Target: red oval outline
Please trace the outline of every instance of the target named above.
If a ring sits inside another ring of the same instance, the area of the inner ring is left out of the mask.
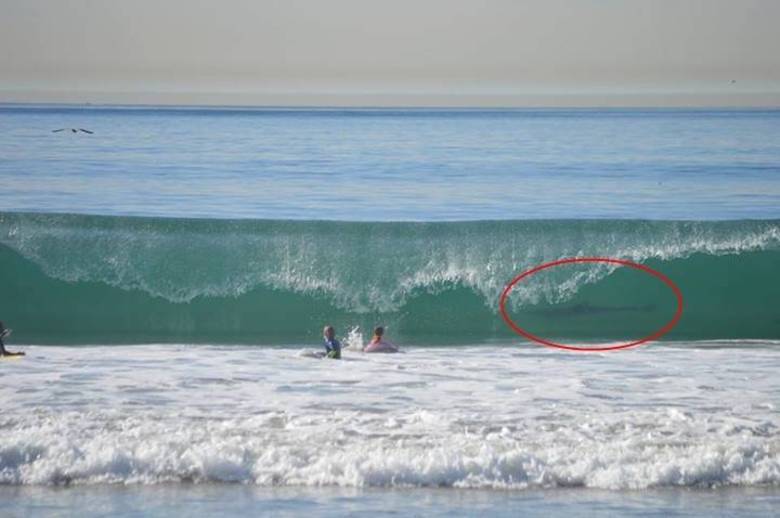
[[[542,345],[553,348],[581,352],[600,352],[631,348],[656,340],[671,330],[679,321],[683,311],[683,297],[681,291],[673,281],[663,274],[647,266],[627,260],[605,257],[574,257],[561,259],[541,264],[516,276],[506,286],[502,292],[499,301],[500,312],[506,324],[516,333]],[[540,271],[562,265],[573,263],[610,263],[629,267],[643,271],[661,280],[671,289],[677,300],[677,308],[675,314],[669,322],[653,333],[637,340],[623,344],[594,347],[578,347],[543,339],[525,330],[516,324],[507,313],[505,305],[507,297],[513,288],[519,281]]]

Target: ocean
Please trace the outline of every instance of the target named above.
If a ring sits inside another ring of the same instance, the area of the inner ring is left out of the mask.
[[[0,514],[158,515],[186,512],[332,516],[395,509],[407,515],[713,515],[766,516],[780,505],[780,277],[780,110],[548,109],[341,109],[0,105],[0,319],[14,331],[6,347],[27,351],[27,358],[0,362]],[[662,273],[680,290],[682,305],[666,284],[640,270],[604,263],[572,264],[545,270],[513,286],[505,308],[513,321],[536,336],[588,349],[649,336],[683,310],[678,322],[660,339],[629,350],[578,353],[544,347],[512,332],[499,311],[499,298],[509,282],[524,271],[557,259],[586,257],[626,259]],[[342,362],[313,359],[324,325],[333,324],[346,347]],[[375,325],[384,325],[403,355],[368,355],[360,351]]]

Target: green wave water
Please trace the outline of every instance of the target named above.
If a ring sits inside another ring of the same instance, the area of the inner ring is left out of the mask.
[[[540,263],[565,257],[596,256],[624,258],[645,264],[672,278],[686,298],[682,320],[664,339],[779,339],[780,330],[780,221],[705,221],[547,220],[404,223],[256,220],[212,220],[17,213],[0,213],[0,319],[14,329],[15,342],[33,344],[88,344],[165,342],[279,344],[317,343],[323,324],[334,324],[342,335],[357,325],[364,330],[383,323],[398,343],[441,345],[521,340],[506,327],[498,312],[498,298],[504,286],[517,274]],[[656,279],[630,268],[583,265],[557,268],[529,278],[513,290],[508,303],[513,320],[539,336],[572,341],[623,341],[647,335],[670,319],[677,304],[671,291]]]

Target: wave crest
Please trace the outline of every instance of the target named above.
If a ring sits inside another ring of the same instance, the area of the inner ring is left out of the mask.
[[[519,272],[540,263],[567,257],[596,255],[629,259],[636,262],[685,258],[695,254],[737,254],[780,247],[780,223],[774,221],[708,222],[594,221],[498,221],[438,223],[362,223],[287,221],[193,220],[0,213],[0,242],[38,264],[49,277],[72,282],[97,282],[127,290],[139,290],[175,303],[189,302],[199,297],[238,297],[260,286],[297,293],[326,295],[337,307],[354,312],[386,312],[399,310],[415,292],[435,293],[451,286],[466,286],[492,306],[506,282]],[[514,290],[513,305],[566,301],[584,284],[595,282],[615,269],[595,264],[584,271],[556,275],[545,283],[535,279]]]

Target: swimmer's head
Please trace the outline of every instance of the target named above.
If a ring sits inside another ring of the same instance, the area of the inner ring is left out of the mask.
[[[384,328],[381,326],[377,326],[374,330],[374,335],[378,337],[382,337],[384,333]]]
[[[323,335],[328,339],[333,339],[335,336],[335,330],[333,326],[328,325],[324,327],[323,331]]]

